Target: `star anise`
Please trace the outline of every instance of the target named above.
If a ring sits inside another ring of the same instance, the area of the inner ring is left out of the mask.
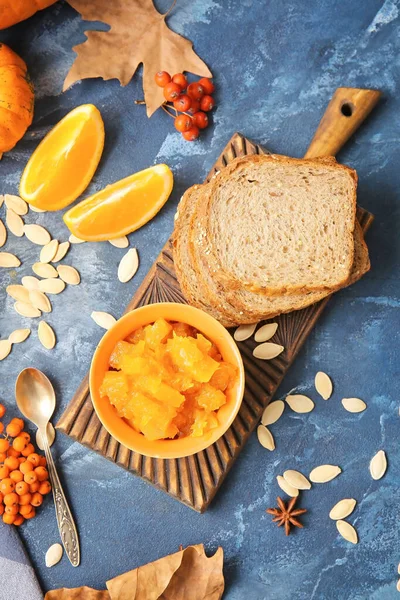
[[[279,527],[283,525],[285,526],[285,532],[288,537],[292,525],[300,528],[304,528],[302,524],[296,517],[303,514],[308,511],[305,509],[297,509],[293,510],[297,500],[297,497],[292,498],[286,506],[282,499],[278,496],[277,501],[279,508],[270,508],[265,511],[269,514],[274,515],[273,522],[277,523]]]

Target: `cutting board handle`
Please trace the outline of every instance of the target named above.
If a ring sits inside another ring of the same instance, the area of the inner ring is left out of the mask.
[[[315,134],[305,155],[305,158],[312,158],[328,156],[335,156],[351,136],[358,128],[377,103],[382,93],[378,90],[350,88],[343,87],[336,90],[322,118]]]

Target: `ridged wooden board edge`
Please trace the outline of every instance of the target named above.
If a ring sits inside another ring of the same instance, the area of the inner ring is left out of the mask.
[[[143,479],[199,512],[205,512],[253,430],[259,422],[262,412],[273,396],[276,390],[329,300],[328,296],[319,303],[299,311],[278,317],[279,327],[274,341],[285,346],[285,351],[272,361],[261,361],[253,357],[252,351],[256,343],[251,339],[239,344],[246,370],[246,389],[242,405],[237,417],[228,432],[208,449],[188,458],[168,460],[148,458],[132,452],[112,438],[102,426],[94,410],[89,393],[87,375],[56,425],[57,429],[89,448]],[[171,244],[169,240],[124,312],[146,304],[164,301],[185,302],[175,275]],[[208,175],[208,179],[238,156],[267,153],[265,149],[236,132],[229,142]],[[357,215],[364,232],[368,230],[374,216],[359,207]]]

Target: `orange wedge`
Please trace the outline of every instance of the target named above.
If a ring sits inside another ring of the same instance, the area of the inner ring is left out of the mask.
[[[20,194],[23,199],[35,207],[49,211],[59,210],[67,206],[79,197],[91,181],[100,160],[104,144],[104,126],[100,111],[93,105],[87,104],[79,106],[66,115],[45,137],[33,153],[24,170],[20,183]]]
[[[114,183],[108,186],[70,209],[64,216],[64,222],[72,233],[83,240],[92,241],[101,241],[117,238],[138,229],[154,217],[166,202],[172,190],[173,184],[173,174],[166,164],[158,164]]]

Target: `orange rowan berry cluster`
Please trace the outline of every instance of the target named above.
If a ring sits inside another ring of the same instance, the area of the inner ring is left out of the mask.
[[[48,494],[51,490],[48,471],[46,467],[46,458],[36,453],[29,434],[24,431],[24,420],[17,418],[13,418],[5,429],[6,435],[0,438],[0,514],[4,523],[19,526],[27,519],[33,518],[36,513],[36,508],[42,504],[44,495]],[[0,403],[0,419],[4,416],[7,409]],[[4,434],[4,424],[0,421],[0,434]]]
[[[181,133],[185,140],[190,141],[196,140],[199,136],[201,129],[205,129],[208,125],[208,117],[206,113],[212,110],[215,104],[212,94],[215,88],[210,79],[202,77],[199,81],[188,84],[185,74],[179,73],[172,76],[165,71],[161,71],[155,74],[155,81],[158,86],[163,88],[164,97],[168,104],[162,106],[174,108],[176,115],[174,121],[175,128]]]

